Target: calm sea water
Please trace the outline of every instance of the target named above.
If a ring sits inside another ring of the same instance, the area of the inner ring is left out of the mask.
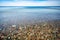
[[[49,6],[51,7],[46,6],[44,7],[45,6],[41,7],[11,7],[13,6],[9,7],[3,7],[5,6],[1,7],[0,8],[0,24],[3,23],[8,23],[6,24],[10,23],[14,24],[25,23],[29,23],[27,22],[31,23],[44,21],[53,20],[60,20],[60,7],[58,6],[59,7],[54,6],[56,7],[52,6],[53,7]]]

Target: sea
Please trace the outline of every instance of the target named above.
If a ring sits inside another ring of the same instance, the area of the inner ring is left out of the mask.
[[[0,6],[0,28],[2,24],[8,25],[11,24],[11,25],[14,24],[24,24],[34,23],[38,22],[36,23],[41,22],[53,20],[60,20],[60,6]]]

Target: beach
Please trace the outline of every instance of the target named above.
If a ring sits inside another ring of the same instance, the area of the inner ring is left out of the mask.
[[[60,40],[60,11],[59,7],[3,7],[1,8],[0,9],[0,39],[3,40]]]

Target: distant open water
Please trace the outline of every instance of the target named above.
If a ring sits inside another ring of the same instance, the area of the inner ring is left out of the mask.
[[[30,22],[28,23],[34,22],[38,22],[52,20],[60,20],[60,6],[34,6],[36,7],[29,6],[25,7],[27,6],[23,7],[11,6],[0,6],[0,24],[3,23],[10,23],[14,24],[21,23],[25,23]]]

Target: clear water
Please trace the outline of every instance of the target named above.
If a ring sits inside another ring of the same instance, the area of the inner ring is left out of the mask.
[[[38,22],[52,20],[60,20],[60,8],[59,10],[60,7],[0,7],[0,23],[10,23],[15,24],[19,23],[17,24],[22,23],[27,23],[30,22],[28,23]]]

